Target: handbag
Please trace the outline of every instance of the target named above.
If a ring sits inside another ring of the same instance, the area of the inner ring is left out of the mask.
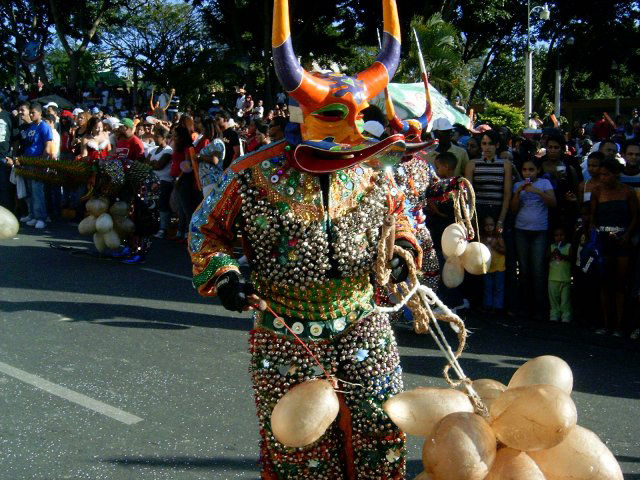
[[[588,240],[582,248],[580,252],[580,268],[585,274],[594,275],[599,275],[603,273],[604,269],[604,258],[602,254],[602,242],[598,232],[594,230],[590,232]]]

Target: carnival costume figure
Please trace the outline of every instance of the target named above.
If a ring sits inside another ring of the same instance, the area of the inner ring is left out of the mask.
[[[371,279],[381,227],[386,215],[396,216],[395,243],[411,252],[420,266],[423,255],[404,211],[404,196],[381,166],[399,161],[405,149],[404,135],[397,134],[378,142],[362,136],[361,110],[386,87],[398,65],[400,53],[400,32],[395,0],[384,0],[384,45],[375,63],[355,77],[332,74],[310,74],[301,67],[292,48],[287,0],[274,1],[273,56],[277,74],[291,98],[292,121],[300,123],[297,140],[290,123],[286,139],[236,160],[193,215],[189,240],[196,289],[204,296],[218,296],[226,309],[242,311],[258,298],[267,301],[271,311],[257,311],[250,338],[251,370],[260,426],[262,479],[403,479],[405,474],[405,435],[388,419],[380,404],[403,389],[396,342],[386,315],[375,313]],[[295,385],[323,375],[323,370],[337,380],[341,395],[340,415],[319,440],[303,448],[289,448],[275,440],[269,419],[277,401]],[[232,243],[239,233],[252,270],[251,283],[244,283],[232,253]],[[391,260],[393,281],[404,281],[408,269],[399,255]],[[315,363],[293,334],[309,345],[319,363]]]

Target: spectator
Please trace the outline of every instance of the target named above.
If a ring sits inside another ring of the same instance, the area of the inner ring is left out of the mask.
[[[523,181],[514,184],[514,194],[511,200],[511,209],[516,216],[515,225],[515,243],[519,266],[521,299],[530,299],[531,305],[520,305],[526,311],[533,312],[536,319],[542,319],[546,296],[544,259],[547,244],[548,228],[548,208],[557,205],[552,185],[547,179],[538,178],[540,171],[534,160],[530,159],[524,162],[522,168]],[[528,295],[524,292],[533,292]]]
[[[252,113],[252,119],[262,119],[264,112],[263,100],[258,100],[257,105],[253,108]]]
[[[439,143],[435,150],[427,155],[429,163],[434,164],[437,153],[450,152],[454,154],[458,160],[458,163],[455,170],[455,176],[463,175],[469,159],[466,150],[452,143],[452,139],[454,131],[453,126],[448,119],[442,117],[434,120],[432,132],[439,142]]]
[[[90,119],[87,130],[89,131],[81,139],[81,155],[83,158],[87,157],[93,161],[97,161],[106,157],[112,149],[108,132],[104,131],[104,123],[99,117],[94,117]]]
[[[603,114],[600,120],[593,125],[592,130],[592,134],[596,140],[602,140],[609,139],[615,130],[615,124],[608,118],[606,114]]]
[[[485,311],[491,313],[502,312],[504,308],[505,278],[506,267],[505,262],[505,243],[501,234],[497,232],[495,220],[489,216],[484,218],[483,223],[483,234],[482,241],[491,252],[491,263],[488,272],[483,276],[484,288],[483,304]]]
[[[270,142],[275,142],[283,140],[285,136],[285,129],[288,123],[287,119],[283,117],[276,117],[270,123],[268,131],[268,135]]]
[[[31,121],[28,128],[24,131],[25,135],[25,142],[24,155],[37,157],[44,156],[49,158],[53,158],[53,145],[52,147],[53,136],[52,131],[48,124],[42,120],[42,108],[38,102],[32,102],[29,107],[29,114]],[[44,184],[40,181],[32,179],[26,182],[28,195],[27,202],[29,214],[25,221],[26,225],[33,226],[38,229],[44,229],[46,224],[47,215]]]
[[[43,107],[47,114],[49,114],[53,115],[55,120],[54,125],[54,130],[56,130],[59,134],[60,132],[60,128],[58,112],[58,107],[57,103],[53,102],[46,103]]]
[[[569,160],[566,154],[566,146],[563,134],[552,132],[548,136],[546,143],[546,155],[541,159],[542,171],[542,177],[550,181],[555,194],[556,208],[551,210],[551,226],[563,226],[569,230],[574,229],[578,213],[578,189],[581,177]]]
[[[201,199],[198,194],[195,175],[193,166],[195,163],[194,159],[195,153],[193,142],[192,132],[184,125],[179,125],[175,130],[172,158],[172,165],[170,171],[171,177],[176,178],[175,188],[178,206],[178,216],[179,218],[178,229],[174,240],[182,241],[186,239],[188,232],[188,224],[194,211]]]
[[[640,201],[640,143],[633,142],[629,142],[625,144],[623,152],[623,157],[625,161],[625,166],[619,181],[635,190]]]
[[[0,104],[0,205],[10,210],[14,210],[15,204],[12,200],[13,194],[13,189],[9,180],[11,171],[12,160],[9,158],[11,153],[11,139],[13,128],[13,121],[10,114],[3,110],[1,101]]]
[[[155,147],[149,150],[147,157],[147,161],[155,172],[159,180],[160,184],[159,204],[158,204],[160,219],[160,229],[155,235],[156,238],[165,238],[170,227],[171,215],[170,199],[174,183],[174,179],[170,174],[173,150],[168,144],[169,131],[160,127],[156,127],[153,131]]]
[[[618,153],[618,145],[613,141],[608,139],[600,142],[598,149],[598,151],[602,152],[606,160],[615,160]]]
[[[550,321],[554,322],[561,321],[565,323],[571,322],[572,317],[570,289],[571,291],[571,244],[565,242],[565,233],[563,227],[557,227],[554,231],[554,243],[550,246],[549,267],[549,275],[548,288],[550,308]]]
[[[135,125],[132,119],[128,118],[122,118],[119,129],[120,137],[117,142],[116,147],[116,153],[119,157],[123,157],[132,160],[144,160],[144,143],[134,133]]]
[[[624,316],[625,294],[628,280],[630,258],[632,253],[631,244],[632,237],[638,227],[638,200],[633,190],[619,181],[619,177],[622,167],[616,160],[605,159],[600,168],[600,183],[597,189],[592,193],[590,226],[596,229],[602,242],[602,254],[604,258],[604,276],[601,286],[602,311],[604,322],[604,329],[599,329],[597,333],[613,332],[614,336],[622,336],[622,332]],[[616,302],[611,302],[614,296]]]
[[[472,184],[476,192],[476,200],[478,216],[482,218],[489,216],[497,220],[496,228],[498,233],[502,233],[511,198],[513,173],[511,162],[498,158],[502,150],[501,138],[497,131],[489,130],[484,133],[481,139],[482,158],[469,161],[465,170],[465,176]]]
[[[468,140],[466,148],[468,157],[470,160],[474,160],[480,158],[481,156],[480,140],[476,137],[472,137]]]
[[[235,130],[232,127],[232,121],[230,115],[226,112],[220,112],[216,117],[216,121],[218,128],[222,131],[223,140],[225,143],[225,156],[223,164],[223,170],[226,170],[232,162],[234,160],[240,156],[240,142],[239,137]]]

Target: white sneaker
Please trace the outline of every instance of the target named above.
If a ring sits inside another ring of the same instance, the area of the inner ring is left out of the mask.
[[[33,218],[28,215],[20,218],[20,222],[25,223],[26,223],[32,220],[32,219]]]
[[[38,221],[39,220],[33,219],[31,219],[25,223],[27,224],[25,225],[30,226],[35,226]]]
[[[40,220],[38,220],[34,225],[36,229],[44,229],[46,225],[46,223]]]

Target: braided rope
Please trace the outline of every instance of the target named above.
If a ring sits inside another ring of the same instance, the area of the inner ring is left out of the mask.
[[[386,286],[390,293],[401,299],[399,303],[391,307],[376,306],[376,311],[383,313],[392,313],[397,312],[406,306],[411,310],[414,318],[414,331],[419,334],[429,333],[445,356],[448,362],[443,371],[444,380],[453,388],[462,386],[478,414],[488,417],[488,410],[477,393],[473,388],[471,379],[467,377],[458,361],[466,345],[467,331],[464,323],[460,317],[449,309],[437,296],[433,290],[421,284],[418,279],[418,271],[412,254],[406,250],[391,243],[390,239],[395,239],[395,221],[387,217],[382,228],[382,232],[378,245],[378,255],[375,267],[376,280],[380,286]],[[393,255],[398,255],[405,261],[409,271],[407,281],[403,283],[397,284],[390,282],[391,274],[389,263]],[[445,322],[452,324],[452,329],[457,332],[458,347],[454,353],[438,323]],[[444,312],[441,316],[433,313],[432,306],[440,308]],[[458,381],[452,380],[448,372],[452,369],[459,379]],[[466,219],[471,223],[467,213]]]

